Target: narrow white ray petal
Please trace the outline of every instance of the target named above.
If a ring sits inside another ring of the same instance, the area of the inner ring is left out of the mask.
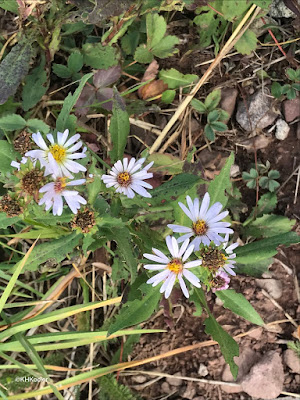
[[[42,187],[39,191],[41,193],[46,192],[50,190],[52,190],[54,193],[54,182],[51,182],[47,184]]]
[[[195,261],[191,261],[185,264],[184,263],[184,268],[193,268],[201,265],[202,264],[202,260],[193,260]]]
[[[174,285],[176,278],[176,274],[172,274],[169,279],[169,281],[166,287],[165,292],[165,298],[167,299],[170,295]]]
[[[25,156],[28,157],[36,159],[40,159],[44,157],[45,153],[43,150],[31,150],[27,152],[26,151]]]
[[[204,197],[202,201],[199,213],[199,219],[204,219],[209,206],[210,201],[210,197],[208,193],[209,192],[205,193]]]
[[[145,190],[142,186],[135,184],[131,184],[131,186],[130,186],[132,190],[133,190],[140,195],[144,197],[150,198],[151,197],[152,197],[150,193],[148,193],[146,189]]]
[[[172,256],[173,256],[173,253],[172,240],[171,236],[167,236],[166,239],[166,243],[169,251]]]
[[[236,275],[235,271],[231,268],[230,269],[229,265],[225,265],[223,268],[226,272],[233,276],[237,276]]]
[[[193,216],[194,214],[195,219],[198,219],[200,210],[199,198],[195,198],[194,201],[193,212]]]
[[[204,235],[200,237],[203,244],[209,246],[209,245],[211,241],[206,235]]]
[[[192,229],[192,228],[182,226],[173,224],[169,224],[167,225],[171,230],[172,228],[173,232],[184,233],[189,233],[193,234],[194,233]]]
[[[77,179],[79,180],[74,180],[67,183],[66,186],[70,186],[81,185],[85,183],[86,181],[86,179]]]
[[[52,145],[54,144],[54,138],[52,134],[47,134],[46,136],[48,140],[49,140]]]
[[[166,268],[166,265],[164,264],[156,264],[158,265],[151,264],[147,264],[143,266],[145,267],[143,268],[150,270],[161,270]]]
[[[147,279],[147,283],[152,284],[153,282],[153,286],[155,286],[161,282],[168,276],[169,272],[169,270],[165,270],[161,272],[152,277],[148,280]]]
[[[220,202],[216,202],[210,207],[205,216],[205,220],[208,221],[213,218],[217,216],[221,210],[223,206],[222,205]]]
[[[182,259],[183,263],[184,262],[187,260],[194,250],[194,246],[192,243],[187,249]]]
[[[152,251],[158,256],[162,259],[165,260],[166,263],[170,262],[170,259],[161,251],[155,248],[152,248]]]
[[[63,202],[62,197],[61,195],[57,195],[54,197],[53,206],[53,214],[56,215],[60,216],[62,214],[63,208]]]
[[[200,287],[201,287],[199,278],[198,277],[188,270],[183,269],[183,275],[190,283],[199,288]]]
[[[191,196],[186,196],[186,199],[189,211],[193,218],[193,220],[197,218],[197,216],[195,216],[194,211],[194,206],[193,202],[190,197]]]
[[[181,289],[183,293],[186,298],[189,298],[189,293],[186,286],[184,281],[181,275],[182,274],[178,274],[178,278]]]
[[[135,158],[131,158],[128,165],[127,170],[127,172],[132,173],[132,170],[135,165],[136,158],[135,160]],[[139,166],[140,168],[140,164],[138,164]]]
[[[127,194],[128,198],[133,198],[135,195],[134,191],[129,187],[131,186],[126,187],[128,188],[123,188],[127,190]]]
[[[37,133],[32,135],[32,138],[37,145],[42,149],[46,151],[48,150],[48,147],[45,142],[41,134],[40,133],[40,132]]]
[[[58,142],[59,145],[63,146],[65,143],[69,134],[69,130],[67,128],[60,136],[60,140]]]
[[[127,171],[128,163],[128,158],[124,158],[123,161],[123,165],[124,171]]]
[[[236,248],[240,245],[238,243],[234,243],[232,244],[228,247],[224,250],[229,254]]]
[[[145,253],[144,255],[143,253],[143,257],[155,262],[159,263],[160,264],[165,264],[165,262],[170,262],[168,261],[170,260],[166,261],[166,257],[160,257],[156,255],[152,254]]]
[[[196,222],[195,218],[193,217],[191,213],[183,203],[179,202],[178,204],[185,214],[194,222]]]
[[[64,162],[64,166],[70,170],[71,172],[78,173],[80,171],[84,172],[85,170],[86,172],[86,167],[85,167],[80,164],[76,162],[71,160],[68,160]]]
[[[72,153],[76,151],[82,147],[82,142],[80,141],[78,142],[73,146],[68,149],[67,148],[67,153]],[[64,147],[66,148],[65,145]]]
[[[212,223],[219,221],[223,219],[227,216],[229,212],[227,211],[225,211],[210,219],[207,218],[207,222],[210,224],[214,224]]]
[[[122,160],[118,160],[114,165],[114,168],[118,171],[116,172],[120,173],[124,171],[122,162],[120,161]]]
[[[193,237],[193,233],[188,233],[178,238],[177,241],[179,243],[184,242],[186,239],[191,237],[192,235]]]
[[[196,238],[192,240],[191,245],[194,245],[194,251],[198,251],[200,247],[201,239],[201,238],[197,236]]]
[[[174,238],[176,237],[172,237],[172,245],[173,253],[170,254],[174,255],[172,256],[177,258],[179,253],[178,243],[176,239]]]
[[[189,239],[186,239],[181,246],[178,254],[178,257],[182,257],[182,256],[186,250],[189,244]]]
[[[67,148],[77,141],[78,140],[80,139],[80,134],[76,134],[72,136],[71,136],[64,145],[65,148]]]

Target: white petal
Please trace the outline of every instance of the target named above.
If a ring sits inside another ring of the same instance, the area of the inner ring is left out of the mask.
[[[200,206],[199,205],[199,198],[196,198],[194,199],[193,214],[196,219],[198,219],[199,215]]]
[[[172,237],[172,242],[173,254],[171,253],[173,256],[177,258],[179,256],[179,252],[178,243],[176,239],[174,238],[176,237]]]
[[[186,215],[194,222],[195,222],[195,220],[192,215],[191,213],[183,203],[179,202],[178,204]]]
[[[239,245],[238,243],[234,243],[232,244],[227,248],[225,250],[229,255],[233,250],[239,246]]]
[[[80,171],[84,172],[85,170],[86,172],[86,168],[80,164],[76,162],[71,160],[68,160],[64,162],[64,166],[69,170],[72,172],[77,173]]]
[[[187,249],[182,259],[183,262],[187,260],[190,255],[191,255],[194,250],[194,246],[192,243]]]
[[[134,184],[131,184],[131,189],[133,190],[140,195],[144,197],[148,198],[152,197],[150,193],[146,192],[148,191],[142,187],[142,186]]]
[[[165,298],[167,299],[170,295],[174,285],[176,279],[176,275],[174,274],[172,274],[168,280],[168,283],[165,289]]]
[[[173,224],[169,224],[167,225],[171,230],[172,228],[173,232],[184,233],[192,233],[192,234],[194,233],[192,229],[192,228],[187,227]]]
[[[197,215],[194,214],[194,205],[190,197],[191,196],[186,196],[186,200],[188,205],[189,210],[193,218],[194,219],[192,220],[197,219]]]
[[[193,233],[188,233],[178,238],[177,241],[179,243],[184,242],[186,239],[191,237],[192,235],[193,237]]]
[[[208,191],[207,194],[206,192],[202,201],[201,206],[199,213],[199,219],[204,219],[205,216],[209,206],[210,201],[210,197]]]
[[[152,248],[152,251],[158,256],[162,259],[166,261],[164,262],[168,262],[166,263],[170,262],[170,259],[161,251],[155,248]]]
[[[71,181],[66,184],[66,186],[70,186],[81,185],[85,183],[86,181],[86,179],[79,179],[77,180]]]
[[[207,222],[211,223],[209,224],[213,224],[213,223],[221,220],[227,216],[229,212],[227,211],[225,211],[221,213],[215,217],[210,219],[211,220],[207,219]]]
[[[67,149],[67,153],[73,153],[79,149],[81,146],[82,148],[82,142],[79,142],[77,143],[73,146],[71,148]]]
[[[54,197],[53,208],[53,215],[58,215],[59,217],[62,213],[63,209],[63,202],[62,197],[61,195],[57,195]]]
[[[49,140],[52,145],[54,144],[54,138],[52,134],[47,134],[46,136],[48,140]]]
[[[186,286],[184,281],[180,273],[178,276],[179,283],[183,293],[186,298],[189,298],[189,293]]]
[[[152,277],[148,280],[147,279],[147,283],[152,284],[153,282],[153,286],[155,286],[161,282],[168,276],[169,272],[169,270],[165,270],[161,272]]]
[[[169,262],[169,260],[167,261],[165,260],[165,256],[164,258],[162,257],[157,256],[157,255],[145,253],[144,255],[143,253],[143,257],[152,261],[156,262],[160,264],[166,264],[164,263]]]
[[[59,145],[63,146],[67,139],[69,132],[67,128],[63,133],[59,132],[57,132],[57,141]]]
[[[76,134],[72,136],[68,139],[68,140],[64,145],[65,148],[67,148],[77,141],[78,140],[80,139],[80,134]]]
[[[213,218],[217,216],[221,210],[223,206],[222,205],[220,202],[215,202],[217,203],[213,204],[207,212],[204,219],[207,221],[208,221]]]
[[[189,244],[189,239],[186,239],[181,246],[179,252],[178,257],[182,257],[182,256],[186,250]]]
[[[44,150],[48,151],[48,147],[45,142],[41,134],[40,133],[39,131],[38,133],[34,134],[32,134],[32,138],[37,145]]]
[[[40,159],[44,157],[45,156],[45,152],[42,150],[31,150],[27,152],[26,151],[25,156],[36,159]]]
[[[191,283],[195,286],[197,287],[201,287],[199,278],[198,277],[188,270],[183,269],[183,276]]]
[[[184,263],[184,268],[189,268],[187,269],[199,266],[202,264],[202,260],[194,260],[196,261],[191,261],[185,264]]]
[[[147,264],[143,266],[145,267],[143,268],[150,270],[159,270],[166,269],[166,265],[164,264],[159,264],[155,265],[151,264]]]

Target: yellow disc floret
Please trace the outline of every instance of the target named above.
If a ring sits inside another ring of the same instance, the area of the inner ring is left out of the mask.
[[[197,221],[193,223],[193,229],[196,235],[201,236],[205,234],[207,232],[208,228],[205,221],[203,220],[197,220]]]
[[[129,173],[127,172],[122,172],[118,174],[117,181],[121,186],[125,186],[126,188],[131,182],[131,177]]]
[[[174,258],[167,264],[167,268],[171,271],[177,274],[183,271],[183,265],[181,259]]]
[[[55,160],[59,163],[63,162],[65,160],[66,156],[66,149],[61,146],[57,144],[53,144],[55,145],[50,146],[50,152],[53,156]]]

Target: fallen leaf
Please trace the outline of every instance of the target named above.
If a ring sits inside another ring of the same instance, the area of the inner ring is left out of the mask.
[[[168,85],[166,84],[161,80],[155,80],[141,87],[138,92],[140,98],[144,100],[157,96],[161,94],[166,90],[168,89]]]

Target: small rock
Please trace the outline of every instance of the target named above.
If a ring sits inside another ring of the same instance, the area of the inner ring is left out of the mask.
[[[132,378],[131,378],[133,382],[137,383],[141,383],[139,384],[146,382],[147,378],[143,375],[138,375],[136,376],[132,376]]]
[[[224,120],[224,123],[227,123],[231,117],[234,111],[236,103],[238,92],[236,89],[230,88],[226,88],[221,90],[221,100],[219,105],[221,109],[222,109],[228,113],[229,115],[228,119]]]
[[[230,177],[233,178],[238,176],[239,174],[240,176],[240,169],[238,165],[234,164],[231,166],[230,173]]]
[[[259,287],[265,289],[275,300],[279,299],[282,295],[282,285],[281,281],[274,279],[256,279],[255,281]]]
[[[289,133],[290,129],[289,125],[282,119],[280,119],[276,121],[276,128],[275,137],[279,140],[285,140],[287,137]]]
[[[248,334],[248,336],[257,340],[259,340],[261,337],[263,332],[263,328],[261,327],[254,329],[253,331]]]
[[[272,4],[270,6],[268,15],[269,14],[271,17],[276,18],[285,18],[296,17],[296,15],[285,5],[283,0],[273,0]]]
[[[288,367],[292,370],[292,372],[296,374],[300,374],[300,360],[299,358],[293,350],[289,349],[286,349],[283,355],[284,361]]]
[[[237,121],[243,129],[249,132],[253,131],[256,128],[262,129],[272,124],[276,118],[277,118],[278,114],[271,110],[271,98],[267,96],[261,91],[259,91],[250,96],[247,102],[247,108],[243,100],[239,100],[236,116]]]
[[[162,393],[163,392],[169,394],[171,391],[170,385],[166,382],[163,382],[161,386]]]
[[[266,400],[272,399],[278,397],[283,389],[284,376],[284,372],[281,358],[279,354],[275,351],[271,351],[266,354],[259,362],[252,367],[248,375],[243,378],[241,382],[242,390],[246,392],[250,396],[257,398],[262,398]]]
[[[183,394],[182,395],[183,398],[191,400],[193,399],[196,393],[196,386],[194,382],[188,382],[187,386]]]
[[[167,383],[173,386],[180,386],[182,383],[182,379],[176,378],[176,376],[180,376],[181,374],[178,372],[174,374],[172,378],[170,377],[166,378]]]
[[[241,352],[240,356],[234,358],[235,361],[239,368],[239,370],[236,382],[234,382],[234,379],[230,371],[230,367],[226,364],[223,371],[222,378],[223,381],[232,382],[239,384],[239,386],[222,385],[221,388],[224,392],[229,393],[239,393],[243,390],[240,384],[241,380],[249,371],[251,367],[257,360],[258,356],[256,352],[249,348],[244,348]]]
[[[224,303],[220,298],[216,297],[215,302],[218,306],[223,306]]]
[[[285,100],[283,103],[283,112],[285,119],[286,122],[291,122],[300,116],[300,97],[297,97],[297,98],[290,100]]]
[[[199,376],[204,377],[208,375],[208,370],[206,366],[204,365],[206,364],[200,363],[198,371]]]

